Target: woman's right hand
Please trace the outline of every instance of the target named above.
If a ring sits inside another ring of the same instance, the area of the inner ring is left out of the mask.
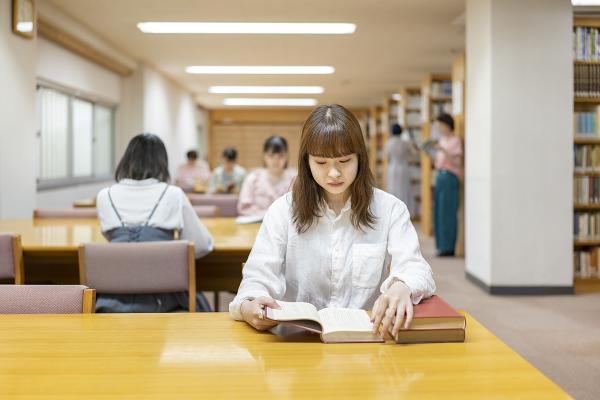
[[[266,315],[265,307],[268,307],[276,309],[280,309],[280,307],[276,301],[269,297],[259,297],[253,300],[246,300],[242,302],[240,309],[241,314],[246,322],[257,330],[262,331],[277,325],[277,322],[265,319]]]

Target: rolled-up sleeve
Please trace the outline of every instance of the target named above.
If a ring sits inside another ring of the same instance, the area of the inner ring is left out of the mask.
[[[247,299],[254,299],[261,296],[266,296],[276,299],[280,299],[285,295],[286,286],[284,272],[285,256],[287,244],[287,237],[289,222],[289,212],[286,212],[286,207],[289,207],[287,195],[276,201],[267,211],[248,259],[243,269],[243,277],[236,296],[229,306],[230,315],[237,320],[243,320],[240,310],[241,303]]]
[[[408,286],[411,291],[411,297],[414,304],[418,304],[423,298],[427,298],[433,295],[436,290],[436,286],[433,277],[432,269],[423,257],[421,253],[417,234],[410,220],[410,215],[404,203],[399,202],[394,205],[391,215],[391,224],[387,241],[388,245],[387,250],[391,257],[390,275],[382,284],[380,288],[381,293],[385,292],[396,278],[401,280]]]

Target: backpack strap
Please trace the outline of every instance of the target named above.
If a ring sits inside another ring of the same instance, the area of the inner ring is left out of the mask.
[[[148,225],[156,210],[161,201],[165,194],[168,189],[169,186],[166,182],[165,187],[158,200],[154,206],[144,225],[145,226],[147,226]]]
[[[108,189],[108,196],[111,206],[117,217],[122,226],[126,226],[125,225],[121,217],[116,208],[112,199],[110,191],[112,187]]]

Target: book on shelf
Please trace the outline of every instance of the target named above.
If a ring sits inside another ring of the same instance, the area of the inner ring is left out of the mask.
[[[434,98],[439,98],[448,97],[452,96],[452,80],[443,80],[441,81],[433,81],[431,84],[431,96]]]
[[[586,112],[578,111],[575,112],[575,138],[600,138],[600,131],[598,121],[599,121],[600,107],[595,107],[595,111],[584,111]]]
[[[600,259],[600,247],[593,247],[593,248],[584,250],[580,250],[574,251],[574,274],[576,278],[600,278],[599,267],[598,262]]]
[[[573,47],[574,59],[577,61],[600,61],[600,54],[599,31],[597,28],[589,27],[574,27],[573,32]]]
[[[574,187],[573,196],[574,194],[574,203],[579,204],[585,205],[590,204],[600,204],[600,176],[575,176],[573,181]]]
[[[575,212],[573,216],[573,232],[575,240],[600,240],[600,212]]]
[[[396,343],[419,343],[442,342],[464,342],[465,338],[466,319],[439,296],[435,295],[427,299],[422,300],[420,304],[413,306],[413,319],[409,329],[401,329],[394,338]]]
[[[415,109],[419,109],[421,106],[421,95],[419,94],[410,94],[406,96],[405,108]]]
[[[283,324],[287,324],[320,334],[321,340],[325,343],[379,342],[384,342],[383,336],[379,333],[373,332],[373,325],[367,312],[363,310],[342,308],[326,308],[318,310],[311,303],[277,301],[281,309],[266,308],[266,318]]]
[[[432,106],[432,118],[434,119],[438,117],[440,115],[445,113],[449,115],[452,111],[452,104],[451,99],[447,101],[435,103]]]
[[[574,147],[574,171],[580,173],[600,172],[600,145],[586,145],[576,144]]]
[[[587,98],[587,97],[596,98],[600,97],[600,64],[576,64],[574,67],[574,73],[575,77],[574,82],[574,94],[576,98],[580,97]]]

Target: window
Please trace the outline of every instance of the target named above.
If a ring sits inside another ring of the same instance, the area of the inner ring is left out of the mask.
[[[71,185],[110,178],[113,170],[114,119],[115,108],[95,102],[59,89],[43,86],[38,86],[38,117],[39,123],[38,152],[39,156],[38,171],[38,188],[47,188]]]

